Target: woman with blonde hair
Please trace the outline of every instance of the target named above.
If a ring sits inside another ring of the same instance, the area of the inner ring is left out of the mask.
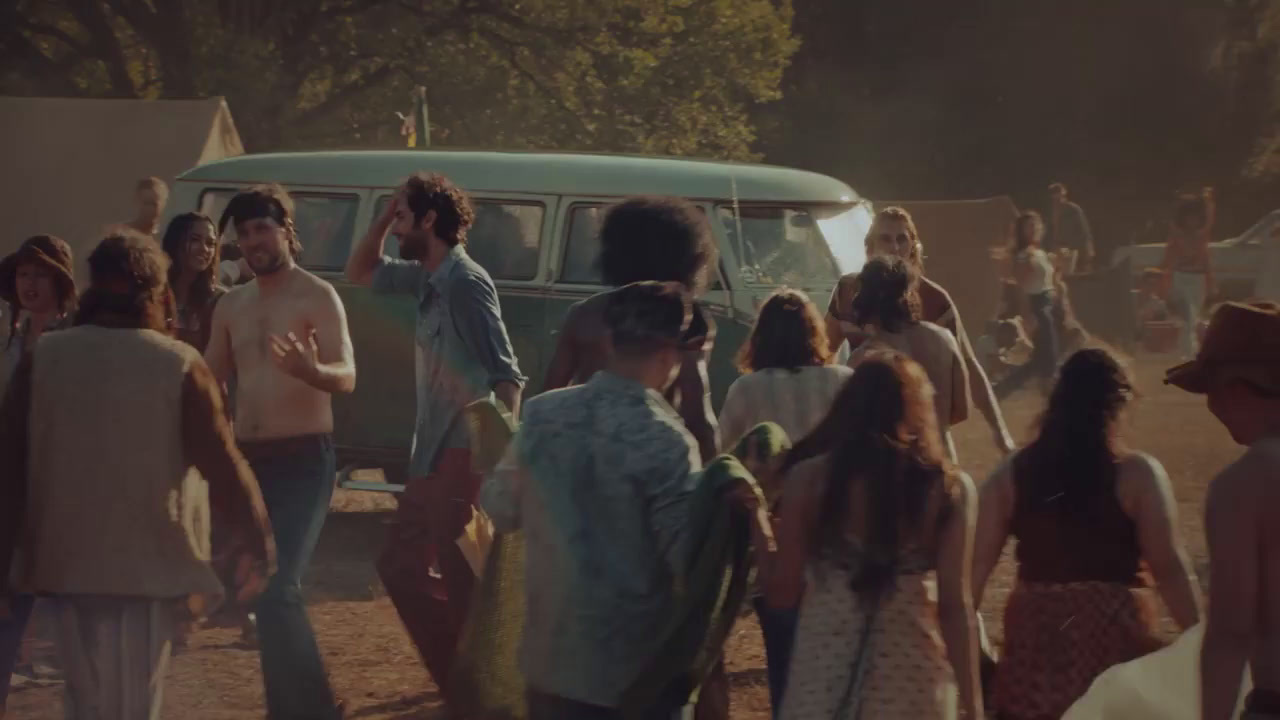
[[[1004,453],[1012,452],[1016,446],[1008,430],[992,387],[967,335],[959,310],[946,290],[925,275],[923,245],[919,232],[910,213],[901,207],[888,207],[878,211],[863,241],[868,260],[880,257],[899,257],[913,272],[913,290],[918,299],[919,320],[935,324],[949,332],[954,338],[964,363],[970,397],[990,428],[997,448]],[[866,339],[866,335],[854,316],[853,302],[861,286],[863,272],[854,272],[841,277],[828,304],[825,321],[831,350],[834,354],[847,341],[852,352]]]
[[[978,674],[978,639],[969,581],[977,503],[972,480],[946,462],[937,430],[929,380],[920,365],[898,353],[882,351],[868,355],[842,388],[825,419],[793,448],[780,470],[786,478],[775,552],[756,550],[767,602],[773,607],[799,607],[798,627],[781,717],[785,720],[846,717],[920,720],[983,717]]]

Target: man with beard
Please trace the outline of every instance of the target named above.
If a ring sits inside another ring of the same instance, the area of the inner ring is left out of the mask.
[[[264,586],[273,562],[271,535],[260,492],[224,418],[218,384],[196,350],[166,335],[169,300],[166,256],[151,239],[132,234],[107,237],[89,257],[90,280],[74,328],[44,335],[17,367],[0,411],[0,613],[8,612],[9,588],[38,594],[53,618],[66,684],[65,717],[80,720],[159,718],[164,675],[176,623],[207,610],[225,592],[210,564],[210,517],[221,526],[235,573],[224,594],[229,602],[246,602]]]
[[[399,499],[396,518],[378,562],[378,572],[426,666],[446,700],[456,705],[448,680],[475,584],[475,575],[456,541],[473,518],[473,507],[482,479],[472,468],[469,431],[462,414],[467,404],[493,396],[517,417],[524,381],[501,315],[497,291],[489,275],[466,251],[466,235],[475,218],[468,196],[445,177],[420,173],[410,176],[354,250],[346,267],[346,277],[353,283],[370,287],[377,293],[411,295],[418,303],[415,339],[417,414],[406,489]],[[401,260],[381,254],[388,231],[398,237]]]
[[[991,428],[997,447],[1004,453],[1013,452],[1015,444],[1006,426],[998,403],[986,374],[976,356],[954,302],[944,289],[923,275],[923,251],[919,236],[910,214],[902,208],[890,207],[879,211],[865,239],[866,255],[897,255],[916,268],[918,281],[915,288],[920,300],[920,320],[941,326],[955,336],[967,371],[971,400],[982,413]],[[830,300],[826,316],[827,330],[833,354],[848,340],[852,352],[869,336],[853,320],[853,302],[860,288],[859,273],[851,273],[841,278]]]
[[[233,224],[238,245],[256,278],[229,291],[216,306],[205,359],[220,382],[235,377],[234,422],[238,442],[258,479],[276,537],[279,571],[255,607],[268,712],[271,718],[340,718],[305,608],[300,583],[323,526],[336,479],[331,394],[352,392],[357,374],[343,305],[331,285],[300,268],[295,261],[301,247],[294,230],[293,203],[281,186],[271,185],[251,188],[232,197],[224,214]]]

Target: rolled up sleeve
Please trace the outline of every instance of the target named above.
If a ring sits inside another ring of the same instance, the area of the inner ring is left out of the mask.
[[[449,309],[457,332],[468,352],[484,369],[488,375],[489,387],[493,388],[506,381],[523,388],[527,379],[520,371],[513,347],[502,319],[497,293],[491,282],[479,275],[467,274],[452,281],[449,288]]]
[[[416,296],[420,294],[422,284],[425,279],[426,273],[422,264],[416,261],[410,261],[395,259],[384,255],[379,258],[373,272],[371,286],[372,291],[379,294],[406,294]]]

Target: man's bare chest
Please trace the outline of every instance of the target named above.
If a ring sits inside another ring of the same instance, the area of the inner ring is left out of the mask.
[[[237,314],[230,322],[229,333],[232,349],[238,361],[251,361],[268,357],[271,351],[270,338],[273,335],[286,340],[291,332],[300,340],[309,337],[314,325],[303,303],[297,300],[275,300],[268,302],[246,302],[239,307]]]

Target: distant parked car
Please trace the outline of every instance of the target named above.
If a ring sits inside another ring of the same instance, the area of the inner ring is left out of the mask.
[[[1219,294],[1223,299],[1237,299],[1253,296],[1263,264],[1264,244],[1275,232],[1280,231],[1280,209],[1266,215],[1239,236],[1210,243],[1212,269]],[[1140,280],[1143,270],[1149,267],[1160,267],[1164,257],[1165,243],[1150,243],[1119,248],[1114,252],[1113,263],[1117,264],[1127,259],[1131,260],[1130,272],[1136,281]]]

